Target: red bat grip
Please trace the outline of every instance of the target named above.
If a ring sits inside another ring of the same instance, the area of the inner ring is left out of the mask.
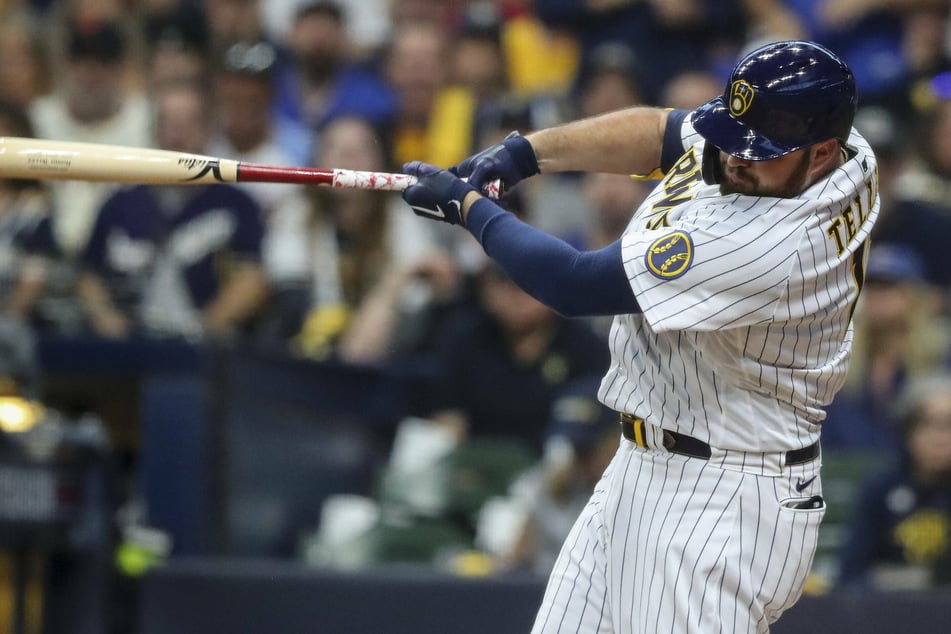
[[[262,182],[308,184],[333,184],[334,170],[303,167],[291,167],[277,166],[240,162],[238,166],[237,175],[237,182]]]

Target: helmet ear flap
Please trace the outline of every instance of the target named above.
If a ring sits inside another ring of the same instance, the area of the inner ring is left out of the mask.
[[[719,156],[721,150],[708,141],[704,143],[701,166],[701,174],[705,183],[709,185],[717,185],[722,181],[723,171]]]

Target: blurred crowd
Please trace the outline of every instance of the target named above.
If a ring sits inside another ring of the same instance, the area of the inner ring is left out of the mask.
[[[265,164],[390,171],[416,159],[447,167],[515,130],[523,132],[636,104],[690,109],[721,93],[729,69],[743,53],[767,41],[804,37],[839,52],[856,73],[860,104],[855,124],[878,153],[882,212],[864,270],[854,271],[863,291],[855,315],[855,350],[848,385],[830,407],[822,438],[826,460],[848,451],[869,451],[870,490],[856,496],[857,537],[844,537],[843,585],[873,584],[878,563],[926,568],[928,583],[951,580],[951,304],[951,64],[951,8],[946,0],[337,0],[7,0],[0,3],[0,135],[159,148]],[[65,181],[0,180],[0,308],[3,320],[36,336],[179,339],[269,350],[312,360],[414,368],[433,380],[418,414],[458,438],[507,437],[525,444],[538,461],[513,488],[507,509],[481,524],[487,534],[514,523],[507,537],[491,538],[498,566],[545,568],[564,528],[604,464],[590,409],[553,407],[565,394],[590,398],[605,367],[609,322],[564,319],[522,292],[487,260],[469,234],[418,221],[395,193],[275,184],[155,186]],[[652,184],[623,176],[565,174],[537,176],[506,195],[502,203],[525,219],[579,247],[598,248],[616,240]],[[35,374],[10,363],[1,386],[6,395],[34,390]]]

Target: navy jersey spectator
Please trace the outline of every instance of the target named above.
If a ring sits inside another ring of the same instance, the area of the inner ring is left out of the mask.
[[[137,329],[147,333],[200,337],[204,334],[230,335],[258,311],[267,292],[260,261],[264,229],[260,207],[249,195],[232,185],[217,184],[204,186],[159,187],[137,186],[118,190],[103,204],[81,258],[85,269],[78,289],[89,311],[91,327],[101,335],[123,336]],[[208,102],[202,90],[193,84],[177,84],[163,89],[157,96],[157,134],[161,148],[201,154],[208,137]]]
[[[116,307],[146,329],[183,334],[196,334],[201,331],[202,312],[212,306],[223,285],[219,276],[223,258],[256,267],[259,261],[263,229],[257,204],[246,194],[229,185],[211,185],[192,191],[166,191],[146,186],[123,189],[112,196],[102,207],[83,257],[84,264],[101,275],[109,288]]]

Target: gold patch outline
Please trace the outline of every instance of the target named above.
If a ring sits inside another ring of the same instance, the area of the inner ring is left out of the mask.
[[[668,280],[677,278],[684,274],[691,266],[694,256],[694,248],[692,240],[687,232],[678,230],[665,235],[657,239],[650,245],[645,253],[645,263],[651,274],[660,279]],[[669,250],[677,243],[678,239],[683,239],[686,245],[686,252],[678,253],[666,259],[664,265],[671,265],[679,261],[679,266],[672,271],[665,268],[658,268],[653,260],[652,256],[661,254]]]

